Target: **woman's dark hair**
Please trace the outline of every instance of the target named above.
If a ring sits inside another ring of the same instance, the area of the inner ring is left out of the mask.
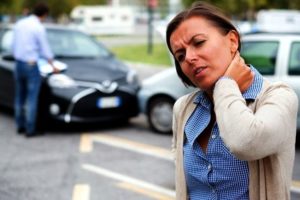
[[[235,27],[231,22],[229,18],[218,8],[214,6],[204,2],[199,1],[201,2],[195,2],[190,8],[183,11],[176,15],[170,22],[167,27],[166,34],[166,40],[168,47],[170,51],[173,55],[174,60],[177,73],[185,85],[195,87],[195,86],[184,73],[183,73],[181,68],[172,51],[170,43],[170,38],[173,32],[179,27],[181,23],[188,19],[192,17],[197,16],[203,17],[209,21],[221,31],[225,35],[229,32],[233,30],[237,32],[238,33],[237,29]],[[238,50],[240,50],[241,45],[240,40],[240,36],[238,35]]]
[[[39,2],[41,3],[37,3],[34,7],[33,12],[33,14],[39,17],[46,15],[49,13],[49,9],[48,5],[42,2]]]

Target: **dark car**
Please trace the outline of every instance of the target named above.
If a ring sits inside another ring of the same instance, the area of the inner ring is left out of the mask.
[[[39,100],[39,108],[38,117],[39,121],[48,122],[51,120],[67,123],[76,122],[100,122],[116,120],[128,121],[129,118],[136,116],[139,112],[137,98],[137,93],[140,87],[136,72],[117,59],[110,51],[95,39],[81,32],[66,28],[54,25],[46,25],[48,39],[56,60],[65,63],[68,67],[66,71],[58,74],[43,75],[43,83],[41,89]],[[0,104],[13,109],[14,99],[14,81],[13,74],[15,63],[11,53],[12,31],[12,26],[1,27],[0,35]]]

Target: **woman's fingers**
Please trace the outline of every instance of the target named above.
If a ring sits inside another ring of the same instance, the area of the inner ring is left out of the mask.
[[[228,67],[224,75],[229,77],[236,81],[238,85],[241,92],[243,92],[247,89],[251,82],[253,78],[254,74],[251,70],[249,66],[246,65],[244,59],[240,56],[239,52],[237,52],[234,57],[232,61]]]

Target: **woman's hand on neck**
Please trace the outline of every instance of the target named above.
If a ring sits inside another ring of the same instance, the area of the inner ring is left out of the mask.
[[[238,85],[241,92],[242,93],[246,91],[250,86],[252,83],[254,78],[254,74],[251,70],[249,66],[245,64],[244,60],[240,55],[238,51],[237,51],[232,61],[224,74],[224,76],[230,77],[231,79],[235,80]]]

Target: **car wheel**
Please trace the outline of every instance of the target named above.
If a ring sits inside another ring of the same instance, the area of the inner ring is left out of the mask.
[[[175,101],[171,98],[167,97],[159,97],[152,100],[149,105],[149,109],[147,115],[148,121],[151,128],[155,131],[159,133],[168,134],[172,132],[172,113],[173,105]]]

